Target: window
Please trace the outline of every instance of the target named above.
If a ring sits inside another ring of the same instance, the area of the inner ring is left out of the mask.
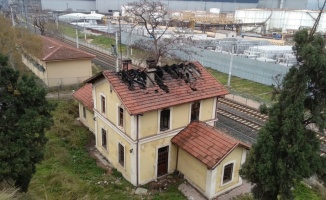
[[[234,163],[231,163],[224,166],[223,180],[223,184],[230,182],[232,179],[233,171]]]
[[[119,153],[118,158],[120,160],[118,160],[121,166],[124,167],[125,157],[125,150],[123,145],[119,143],[118,146],[118,155]]]
[[[105,96],[101,95],[101,112],[105,114],[106,110],[106,101]]]
[[[191,121],[194,121],[199,120],[200,103],[201,102],[194,102],[191,107]]]
[[[86,119],[86,109],[87,108],[83,107],[83,118]]]
[[[123,122],[124,118],[123,115],[124,111],[123,108],[119,107],[118,108],[118,125],[121,127],[123,127]]]
[[[102,134],[102,145],[106,150],[107,148],[107,134],[106,130],[102,128],[102,132],[101,130]]]
[[[160,114],[160,130],[162,131],[167,130],[171,127],[169,127],[170,119],[170,110],[168,109],[164,110],[162,110]]]

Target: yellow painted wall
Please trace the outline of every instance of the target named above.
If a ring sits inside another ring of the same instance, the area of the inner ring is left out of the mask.
[[[150,111],[152,112],[147,112],[142,115],[144,116],[139,116],[139,121],[140,125],[139,136],[140,139],[143,138],[153,135],[157,134],[158,130],[158,125],[159,127],[158,120],[158,111]]]
[[[238,146],[216,167],[217,171],[216,186],[216,193],[227,188],[232,186],[238,183],[239,181],[239,170],[241,165],[241,161],[242,153],[244,150],[244,148]],[[223,177],[223,173],[222,175],[223,169],[223,165],[233,160],[237,161],[236,162],[234,168],[234,173],[233,180],[229,183],[223,186],[221,186],[221,180]]]
[[[79,118],[82,123],[86,126],[93,132],[95,131],[94,113],[92,110],[88,110],[86,107],[86,118],[84,118],[83,113],[83,107],[85,107],[81,104],[79,104]]]
[[[200,117],[200,121],[204,121],[211,120],[213,115],[214,98],[208,98],[210,99],[205,99],[201,101]]]
[[[188,125],[189,124],[190,114],[190,109],[191,107],[189,103],[181,105],[175,106],[174,106],[172,110],[172,129],[176,129],[184,127]]]
[[[156,172],[157,158],[157,152],[158,148],[163,147],[170,145],[169,147],[169,158],[168,173],[170,173],[174,172],[176,164],[176,147],[172,145],[171,145],[170,141],[172,137],[166,137],[168,138],[161,139],[143,144],[140,144],[139,153],[140,151],[140,157],[139,161],[140,167],[140,174],[139,178],[140,180],[140,184],[144,184],[156,179],[157,171]]]
[[[47,81],[49,86],[55,86],[66,85],[77,84],[81,83],[85,80],[92,76],[91,60],[90,59],[87,59],[83,60],[77,60],[63,61],[51,62],[47,62],[46,66],[47,66],[46,72],[48,75],[48,79]]]
[[[194,184],[196,185],[198,190],[200,188],[202,193],[206,190],[206,186],[207,168],[204,164],[194,157],[179,147],[178,164],[177,170],[183,174],[188,179]]]
[[[110,163],[122,173],[125,178],[129,181],[131,181],[131,156],[133,156],[133,154],[129,152],[132,148],[130,144],[125,139],[120,136],[112,129],[108,126],[98,117],[96,120],[97,120],[97,141],[96,146],[100,153],[108,159]],[[118,142],[119,142],[125,146],[125,167],[122,167],[118,161]],[[107,132],[107,149],[105,149],[102,145],[102,128],[104,128]]]
[[[110,122],[114,124],[118,127],[118,106],[122,105],[120,100],[114,90],[113,89],[111,93],[110,91],[110,87],[109,82],[105,81],[98,85],[95,85],[96,103],[96,108],[100,113],[101,111],[101,92],[106,98],[106,111],[105,116]],[[124,125],[123,129],[119,128],[124,132],[130,137],[131,135],[131,117],[126,109],[124,109]]]

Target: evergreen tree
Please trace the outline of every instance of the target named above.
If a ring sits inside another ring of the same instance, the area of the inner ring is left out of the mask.
[[[9,183],[13,183],[23,191],[27,191],[29,183],[35,170],[35,165],[41,161],[43,157],[43,150],[47,140],[44,134],[46,128],[49,128],[52,122],[50,112],[53,107],[46,101],[45,97],[46,93],[44,89],[37,85],[32,77],[24,76],[20,77],[18,72],[7,66],[7,58],[0,54],[0,140],[0,182],[5,181]]]
[[[282,199],[293,199],[291,188],[295,186],[295,183],[316,173],[325,162],[321,162],[321,158],[319,155],[319,142],[316,138],[315,133],[306,127],[311,124],[323,130],[325,126],[325,112],[326,80],[323,74],[326,74],[326,60],[324,40],[319,36],[314,36],[310,40],[307,30],[298,32],[295,36],[295,40],[296,44],[294,48],[296,54],[299,62],[297,66],[291,68],[285,77],[280,88],[277,101],[269,110],[269,119],[265,126],[260,130],[257,142],[253,147],[247,159],[240,172],[242,177],[255,184],[252,191],[255,199],[264,199],[275,200],[279,197]]]

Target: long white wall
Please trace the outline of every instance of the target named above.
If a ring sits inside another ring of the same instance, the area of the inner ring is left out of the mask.
[[[300,27],[312,27],[318,15],[318,11],[304,10],[282,10],[252,9],[239,9],[241,10],[236,10],[235,15],[235,19],[240,21],[244,23],[256,23],[263,22],[267,20],[266,25],[266,29],[269,30],[276,28],[281,28],[283,33],[288,29],[293,29],[297,30]],[[317,31],[326,32],[326,15],[323,14],[320,21]],[[252,27],[243,28],[243,31],[247,31],[253,28]],[[259,29],[256,30],[259,31]]]

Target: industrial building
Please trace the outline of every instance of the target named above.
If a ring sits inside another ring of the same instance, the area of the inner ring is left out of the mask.
[[[172,10],[199,10],[208,11],[212,8],[219,8],[222,13],[229,12],[233,12],[237,9],[250,8],[270,8],[293,9],[302,9],[317,10],[321,5],[323,1],[319,0],[161,0]],[[63,10],[61,11],[70,10],[76,12],[88,12],[92,10],[96,10],[101,13],[107,13],[113,10],[121,10],[121,6],[131,2],[138,1],[136,0],[110,0],[112,1],[104,0],[41,0],[43,10],[47,9],[52,10]]]

